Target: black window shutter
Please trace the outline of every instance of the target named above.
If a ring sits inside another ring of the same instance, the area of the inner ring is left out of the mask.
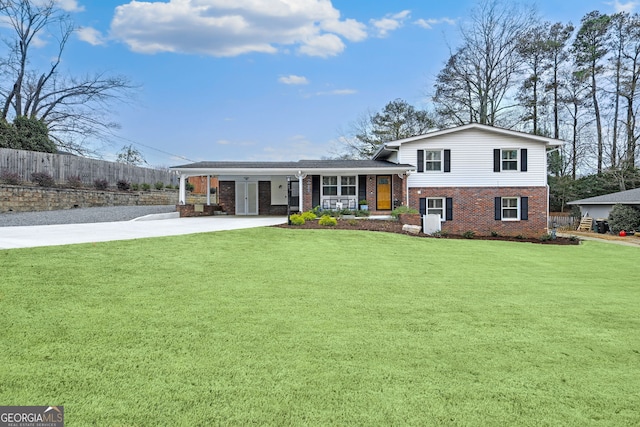
[[[523,220],[528,220],[528,197],[521,197],[520,200],[520,219]]]
[[[419,201],[419,211],[421,215],[426,215],[427,210],[426,207],[427,205],[426,198],[420,198]]]
[[[494,149],[494,172],[500,172],[501,170],[501,150],[499,149]]]
[[[521,149],[520,153],[521,157],[521,172],[527,172],[528,164],[527,166],[528,156],[528,150],[526,149]]]
[[[451,170],[451,164],[450,166],[451,160],[451,150],[447,149],[445,149],[444,152],[444,172],[450,172]]]
[[[452,221],[453,219],[453,207],[452,198],[446,198],[446,214],[445,212],[446,217],[446,221]]]
[[[495,197],[495,220],[501,220],[501,212],[502,208],[501,197]]]
[[[417,171],[420,172],[424,172],[424,151],[422,150],[418,150],[417,153]]]

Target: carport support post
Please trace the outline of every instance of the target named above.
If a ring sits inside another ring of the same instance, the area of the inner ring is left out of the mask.
[[[187,176],[183,174],[180,175],[179,184],[179,204],[181,205],[185,205],[186,203],[186,180]]]
[[[211,206],[210,195],[211,175],[207,175],[207,187],[206,202],[207,206]]]
[[[291,221],[290,219],[291,209],[290,203],[291,197],[291,177],[287,175],[287,225],[291,225]]]
[[[301,213],[303,212],[303,199],[304,201],[303,192],[303,180],[306,176],[306,173],[301,172],[303,171],[297,171],[299,172],[295,175],[298,179],[299,187],[298,195],[299,199],[299,207],[298,212]]]

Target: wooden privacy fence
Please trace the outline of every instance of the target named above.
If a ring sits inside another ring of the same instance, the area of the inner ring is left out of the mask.
[[[548,226],[551,230],[553,228],[570,229],[576,229],[580,221],[580,218],[566,215],[555,215],[551,214],[548,218],[549,218],[549,222]]]
[[[165,185],[178,185],[178,175],[165,170],[146,168],[120,163],[106,161],[65,154],[54,154],[4,148],[0,148],[0,174],[6,172],[18,174],[23,181],[31,181],[31,175],[36,172],[44,172],[50,174],[58,184],[65,184],[70,177],[75,177],[79,176],[84,184],[93,184],[95,180],[106,180],[110,186],[116,186],[118,181],[123,180],[133,184],[141,184],[146,183],[152,185],[160,181]]]

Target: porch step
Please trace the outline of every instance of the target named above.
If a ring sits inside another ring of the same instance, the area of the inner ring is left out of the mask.
[[[577,231],[591,231],[593,226],[593,218],[589,217],[583,217],[580,222],[579,227],[578,225]]]

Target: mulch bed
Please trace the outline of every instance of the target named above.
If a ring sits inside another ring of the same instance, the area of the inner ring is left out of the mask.
[[[297,226],[284,224],[275,226],[275,227],[296,229],[329,229],[360,230],[395,233],[422,238],[455,239],[469,239],[459,235],[446,234],[445,236],[434,236],[421,233],[417,234],[412,234],[402,230],[402,225],[399,221],[383,220],[360,219],[352,220],[338,219],[337,225],[333,227],[322,226],[318,224],[318,221],[306,221],[305,224]],[[543,240],[539,238],[520,238],[504,236],[479,236],[475,235],[472,240],[490,240],[522,242],[541,244],[564,245],[576,245],[580,244],[579,239],[562,237],[558,237],[554,240]]]

